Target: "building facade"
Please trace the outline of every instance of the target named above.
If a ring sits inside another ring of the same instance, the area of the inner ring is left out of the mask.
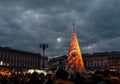
[[[48,66],[49,70],[56,70],[60,68],[65,69],[65,65],[67,57],[68,56],[62,55],[64,56],[58,56],[60,57],[53,58],[48,61]]]
[[[40,54],[28,52],[17,50],[6,47],[0,47],[0,69],[3,68],[10,69],[14,71],[22,71],[30,69],[46,69],[48,65],[47,62],[48,64],[48,57],[42,57]]]
[[[87,54],[83,55],[84,57],[83,56],[85,67],[86,65],[86,70],[105,70],[106,69],[112,71],[116,71],[120,73],[120,53],[118,52],[104,52],[106,53],[101,53]]]
[[[84,64],[85,68],[87,71],[96,70],[105,70],[116,71],[120,73],[120,52],[107,52],[103,53],[99,53],[87,54],[82,54]],[[48,65],[49,63],[49,68],[51,69],[55,69],[59,67],[65,69],[65,65],[67,57],[68,56],[60,56],[62,57],[53,58],[49,60]]]

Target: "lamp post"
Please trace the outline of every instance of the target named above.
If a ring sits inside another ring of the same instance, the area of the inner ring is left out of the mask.
[[[42,48],[43,52],[43,56],[45,56],[45,51],[47,47],[48,49],[48,44],[43,43],[45,44],[40,44],[40,46],[38,47]]]
[[[48,48],[48,44],[47,44],[43,43],[45,44],[40,44],[40,46],[38,47],[42,48],[43,52],[42,53],[42,55],[41,65],[43,66],[41,66],[44,70],[45,66],[44,58],[46,54],[45,53],[46,48]]]

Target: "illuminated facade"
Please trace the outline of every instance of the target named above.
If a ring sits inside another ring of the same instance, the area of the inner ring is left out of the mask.
[[[21,71],[29,69],[41,69],[45,68],[43,69],[47,68],[48,57],[44,57],[40,56],[40,54],[33,53],[22,51],[9,48],[5,47],[0,47],[0,68],[6,68],[16,71]]]
[[[87,70],[102,70],[106,69],[112,71],[116,71],[120,73],[120,52],[104,52],[106,53],[101,53],[87,54],[82,55],[84,56],[84,60],[85,64]]]
[[[86,71],[97,70],[106,70],[104,69],[112,71],[116,71],[120,73],[120,52],[104,52],[106,53],[102,52],[104,53],[100,53],[86,54],[82,54],[85,67]],[[60,66],[62,66],[63,69],[65,69],[64,66],[65,68],[66,59],[67,61],[67,56],[60,56],[62,57],[54,58],[50,59],[48,63],[49,67],[49,69],[55,69]],[[62,64],[58,64],[61,63],[62,62]]]
[[[48,61],[48,64],[49,70],[54,70],[61,69],[65,69],[65,65],[67,57],[68,56],[64,55],[62,56],[58,56],[60,57],[53,58]]]

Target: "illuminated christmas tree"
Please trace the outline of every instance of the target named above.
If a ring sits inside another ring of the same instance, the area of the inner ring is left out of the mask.
[[[85,71],[85,69],[82,57],[80,50],[80,49],[77,37],[76,32],[74,27],[73,25],[73,29],[71,38],[70,45],[69,49],[68,56],[66,64],[66,71],[70,72],[74,73],[72,72],[77,72],[81,73]]]

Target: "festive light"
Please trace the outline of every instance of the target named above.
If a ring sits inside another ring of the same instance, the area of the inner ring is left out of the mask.
[[[77,37],[76,32],[74,27],[73,26],[72,36],[71,37],[70,46],[68,54],[68,56],[66,64],[66,71],[73,72],[77,72],[81,73],[85,71],[85,69],[82,57],[80,50],[80,49]]]

